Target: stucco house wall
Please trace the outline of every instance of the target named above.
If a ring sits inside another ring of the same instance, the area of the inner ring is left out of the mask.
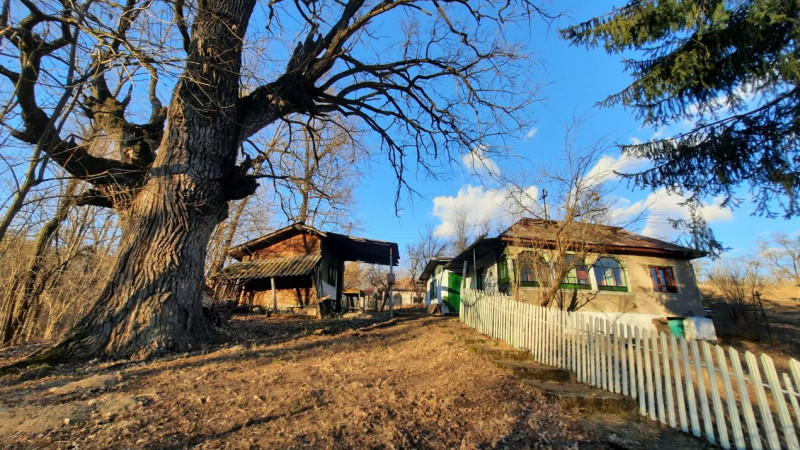
[[[585,312],[595,311],[646,314],[665,316],[690,316],[702,314],[702,298],[691,263],[687,260],[670,259],[657,257],[626,255],[612,255],[620,264],[624,272],[627,285],[627,292],[609,291],[600,290],[596,284],[596,277],[593,265],[601,255],[590,255],[585,262],[589,269],[589,277],[592,284],[592,289],[562,290],[565,295],[570,295],[576,292],[579,297],[580,311]],[[672,267],[678,291],[678,293],[655,292],[649,266]],[[511,293],[519,300],[537,304],[540,297],[540,287],[518,286],[516,282],[517,270],[510,270],[512,281]],[[485,290],[499,292],[497,280],[497,263],[493,262],[485,271],[484,282]],[[516,259],[509,258],[509,265],[515,267]],[[474,288],[475,282],[470,278],[470,286]],[[531,249],[513,249],[518,251]]]

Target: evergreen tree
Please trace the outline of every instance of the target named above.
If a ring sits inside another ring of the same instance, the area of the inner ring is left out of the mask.
[[[756,203],[756,213],[772,217],[780,214],[787,219],[799,215],[800,159],[798,136],[800,129],[800,65],[796,38],[800,35],[799,2],[795,0],[643,0],[634,1],[605,15],[562,30],[560,35],[574,45],[602,46],[611,54],[636,54],[638,59],[625,59],[626,69],[635,80],[625,89],[601,102],[606,106],[619,104],[632,108],[646,125],[660,126],[688,119],[694,125],[690,131],[675,136],[634,145],[622,145],[623,152],[631,156],[649,158],[653,167],[638,173],[626,174],[636,185],[653,189],[663,187],[688,196],[695,207],[702,196],[723,196],[723,206],[737,206],[734,189],[748,185]],[[711,234],[709,243],[718,245]]]

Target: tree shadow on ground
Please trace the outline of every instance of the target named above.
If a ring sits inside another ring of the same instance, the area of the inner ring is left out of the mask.
[[[151,375],[164,370],[180,370],[214,363],[263,357],[296,359],[298,355],[305,351],[329,345],[333,342],[351,343],[363,339],[370,331],[391,327],[425,318],[425,314],[414,311],[397,314],[395,318],[389,319],[388,315],[369,318],[337,318],[318,320],[312,318],[270,319],[265,316],[247,316],[236,318],[227,324],[228,332],[226,341],[199,351],[169,355],[147,361],[122,361],[87,364],[65,364],[3,377],[0,381],[0,386],[11,386],[41,378],[54,377],[37,384],[37,390],[55,388],[80,379],[100,374],[126,371],[139,376]],[[283,344],[310,335],[320,335],[334,339],[301,343],[273,351],[265,351],[265,347]],[[403,331],[382,335],[382,339],[402,339]],[[23,359],[28,356],[19,353],[18,358]],[[179,360],[187,360],[176,364],[170,364]],[[36,346],[36,352],[42,347]]]

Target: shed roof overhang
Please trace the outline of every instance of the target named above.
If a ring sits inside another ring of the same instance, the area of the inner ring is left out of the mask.
[[[367,239],[365,238],[355,237],[329,232],[325,232],[323,238],[323,242],[331,247],[331,249],[345,261],[357,261],[372,264],[389,265],[391,260],[391,265],[396,266],[399,262],[399,249],[397,243]]]
[[[462,269],[465,261],[467,262],[467,267],[471,267],[474,261],[479,260],[488,255],[497,255],[502,252],[503,244],[502,240],[498,237],[490,238],[484,235],[478,239],[461,253],[452,259],[445,267],[450,270],[458,272]]]
[[[417,283],[426,283],[429,278],[433,275],[436,267],[442,265],[447,265],[453,258],[431,258],[428,262],[425,267],[422,271],[418,278]]]

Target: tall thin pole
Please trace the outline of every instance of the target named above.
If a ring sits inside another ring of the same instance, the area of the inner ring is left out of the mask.
[[[543,202],[544,212],[544,216],[545,220],[549,220],[547,209],[547,205],[546,200],[548,193],[546,189],[543,189],[541,194],[541,198]]]
[[[393,286],[394,282],[393,265],[393,251],[391,245],[389,248],[389,263],[390,269],[388,281],[389,305],[390,318],[393,318]]]

